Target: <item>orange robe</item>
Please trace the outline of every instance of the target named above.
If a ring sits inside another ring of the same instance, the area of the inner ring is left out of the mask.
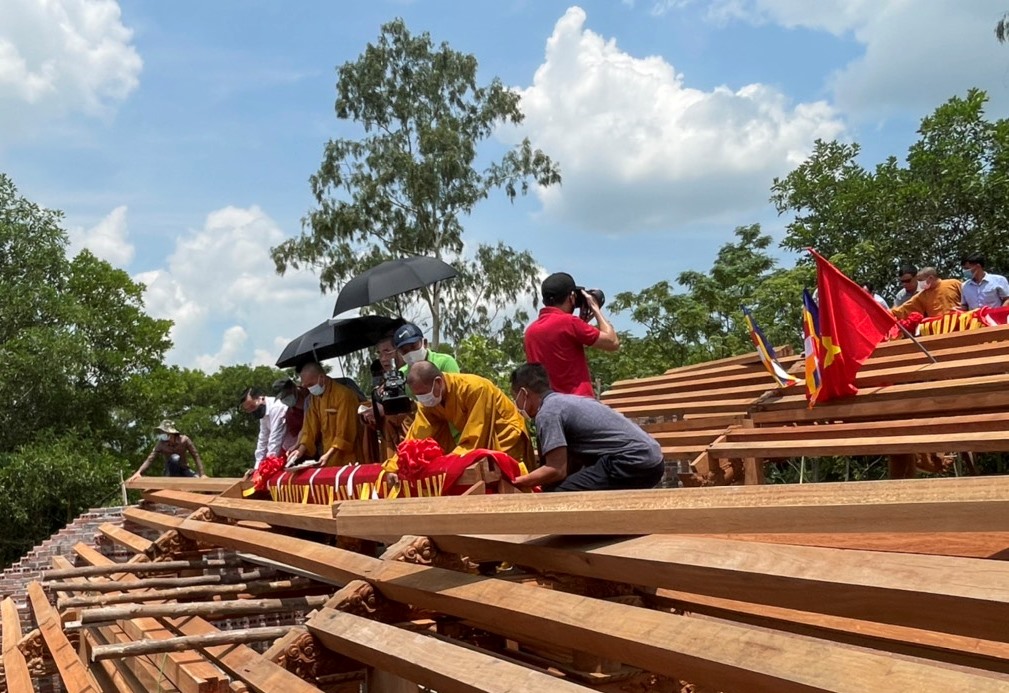
[[[443,373],[445,388],[442,404],[435,407],[418,406],[416,416],[405,439],[435,439],[445,452],[462,455],[476,449],[489,449],[503,452],[531,467],[534,460],[531,440],[524,420],[514,403],[501,390],[488,380],[473,374]],[[395,454],[385,464],[387,470],[393,472],[399,468]]]
[[[326,462],[326,466],[338,466],[356,462],[367,462],[368,460],[358,459],[361,443],[362,425],[357,414],[359,403],[358,396],[349,388],[331,379],[327,379],[323,395],[312,396],[298,443],[306,447],[306,458],[320,457],[330,450],[335,449]],[[322,449],[317,451],[316,443],[321,433]]]
[[[893,309],[893,313],[898,319],[905,318],[913,312],[918,312],[927,317],[935,317],[960,308],[962,284],[959,280],[951,279],[940,280],[933,288],[918,293],[899,306]]]

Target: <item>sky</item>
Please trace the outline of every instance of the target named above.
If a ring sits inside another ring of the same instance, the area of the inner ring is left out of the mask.
[[[276,273],[269,249],[302,232],[301,220],[314,205],[307,180],[318,169],[326,141],[358,132],[334,116],[336,68],[357,58],[386,22],[402,16],[410,30],[477,56],[481,82],[496,77],[522,95],[523,125],[499,129],[481,152],[489,159],[526,136],[559,163],[564,182],[509,203],[502,192],[487,199],[464,221],[467,244],[502,241],[531,252],[546,272],[568,271],[583,285],[602,287],[608,295],[644,288],[688,269],[706,270],[735,227],[756,223],[779,240],[787,223],[768,203],[771,182],[805,160],[817,138],[859,142],[864,166],[907,153],[921,119],[949,98],[977,86],[990,93],[989,117],[1009,116],[1009,47],[996,43],[992,28],[1009,6],[1005,0],[589,0],[576,4],[546,0],[393,0],[297,1],[0,0],[0,167],[30,200],[63,212],[73,254],[86,247],[144,284],[147,312],[174,321],[169,363],[208,370],[235,363],[273,364],[286,342],[331,315],[335,294],[323,295],[311,270]],[[795,258],[778,250],[785,265]]]

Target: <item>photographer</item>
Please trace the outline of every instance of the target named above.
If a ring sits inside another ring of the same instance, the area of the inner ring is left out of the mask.
[[[595,397],[584,347],[590,347],[611,352],[619,349],[619,336],[601,312],[602,292],[596,289],[588,290],[578,286],[568,273],[555,273],[545,279],[541,288],[544,307],[540,310],[538,318],[526,328],[524,339],[525,352],[528,363],[542,363],[547,372],[552,390],[559,393]],[[597,326],[588,325],[589,318],[594,318]],[[580,310],[580,316],[573,315],[576,308]]]

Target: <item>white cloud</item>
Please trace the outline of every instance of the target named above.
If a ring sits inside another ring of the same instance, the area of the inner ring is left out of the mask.
[[[97,116],[105,115],[137,87],[143,62],[132,43],[132,31],[122,24],[119,4],[114,0],[4,0],[3,19],[0,23],[0,130],[9,131],[45,119],[75,113]]]
[[[539,191],[546,212],[587,227],[616,232],[716,218],[765,206],[772,176],[783,174],[805,158],[816,138],[835,138],[845,129],[832,108],[823,102],[791,104],[785,95],[770,86],[759,84],[705,91],[687,86],[685,76],[659,56],[635,57],[621,50],[616,43],[585,28],[586,13],[572,6],[556,24],[546,46],[546,60],[536,71],[532,85],[521,91],[525,134],[560,163],[564,184]]]
[[[994,25],[1009,7],[1003,0],[932,0],[925,2],[899,0],[719,0],[709,7],[709,15],[718,20],[739,19],[756,24],[772,22],[788,28],[804,28],[852,38],[863,47],[863,53],[830,76],[827,83],[833,92],[836,105],[844,111],[863,118],[878,119],[901,113],[921,117],[952,96],[965,94],[974,85],[988,90],[994,108],[1004,112],[1009,106],[1009,49],[996,42],[993,33]]]
[[[175,345],[167,357],[170,363],[210,370],[232,363],[273,364],[288,341],[331,316],[335,296],[320,295],[317,276],[308,271],[292,271],[282,277],[276,274],[269,250],[284,240],[286,235],[262,209],[255,206],[248,208],[226,207],[209,213],[202,228],[180,236],[164,267],[138,274],[135,278],[146,285],[145,300],[150,315],[174,320],[171,337]]]
[[[87,248],[96,256],[117,267],[125,268],[132,262],[135,251],[134,245],[128,241],[127,218],[127,206],[118,206],[93,227],[86,229],[77,228],[69,230],[70,254],[75,256],[82,248]]]

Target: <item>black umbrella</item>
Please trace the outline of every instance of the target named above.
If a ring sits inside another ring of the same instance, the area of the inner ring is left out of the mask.
[[[452,266],[438,259],[424,256],[415,256],[383,262],[351,279],[339,293],[334,309],[334,316],[355,308],[361,307],[456,276],[457,272]]]
[[[402,318],[391,318],[382,316],[368,315],[353,318],[324,322],[291,341],[283,351],[276,363],[277,368],[296,367],[306,362],[316,360],[320,361],[344,355],[373,346],[384,336],[393,331],[405,322]]]

